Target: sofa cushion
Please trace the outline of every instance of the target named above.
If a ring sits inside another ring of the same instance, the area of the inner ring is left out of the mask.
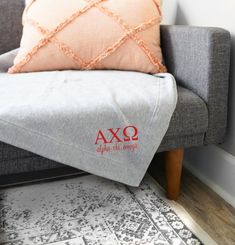
[[[207,132],[208,124],[208,112],[207,107],[204,101],[198,96],[194,93],[187,89],[180,86],[178,86],[178,102],[174,113],[171,120],[170,125],[166,134],[165,137],[172,137],[192,135],[203,133]]]
[[[27,4],[23,16],[23,22],[24,26],[20,49],[13,66],[9,71],[10,73],[52,70],[85,69],[110,69],[139,71],[149,73],[155,73],[167,71],[161,62],[162,56],[160,45],[160,25],[161,19],[160,0],[86,0],[70,0],[69,3],[65,0],[57,0],[56,5],[54,0],[43,1],[39,0],[26,0]],[[52,14],[51,9],[54,10]]]

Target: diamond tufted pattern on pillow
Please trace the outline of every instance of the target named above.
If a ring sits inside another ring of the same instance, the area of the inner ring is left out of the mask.
[[[14,61],[14,65],[9,69],[9,73],[58,70],[75,69],[80,70],[103,69],[130,70],[151,73],[165,72],[166,68],[162,64],[162,55],[160,45],[160,39],[161,5],[160,0],[55,0],[27,0],[25,10],[23,16],[23,35],[19,52]]]

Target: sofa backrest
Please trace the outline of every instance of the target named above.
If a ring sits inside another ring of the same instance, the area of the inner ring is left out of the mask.
[[[22,15],[25,3],[25,1],[23,0],[0,0],[0,54],[11,50],[15,48],[19,47],[21,37],[22,29]]]

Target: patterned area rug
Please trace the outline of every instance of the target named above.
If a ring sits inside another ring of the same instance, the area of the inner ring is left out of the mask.
[[[145,177],[140,187],[136,188],[128,187],[122,184],[94,176],[86,176],[46,183],[42,183],[25,186],[4,189],[0,191],[0,244],[17,245],[37,245],[41,244],[60,245],[108,245],[125,244],[132,245],[145,244],[149,245],[154,244],[174,244],[178,245],[215,244],[206,234],[201,231],[199,239],[191,229],[196,226],[192,220],[183,221],[162,194],[160,188],[150,176]],[[202,243],[201,239],[205,239]],[[189,224],[187,228],[186,223]]]

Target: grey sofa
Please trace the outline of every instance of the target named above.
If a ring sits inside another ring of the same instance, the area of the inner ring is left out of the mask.
[[[162,26],[161,30],[162,46],[165,62],[169,72],[175,76],[178,86],[178,103],[169,128],[165,136],[159,149],[159,152],[164,151],[170,152],[166,158],[169,170],[177,172],[179,180],[180,172],[174,168],[182,159],[182,149],[189,147],[221,143],[225,136],[227,121],[227,104],[228,84],[230,57],[230,34],[225,30],[217,28],[187,27],[189,26]],[[54,162],[21,149],[0,142],[0,176],[49,169],[56,169],[63,168],[64,165]],[[15,48],[19,46],[22,28],[21,23],[21,17],[24,6],[24,0],[0,0],[0,54]],[[168,188],[174,188],[173,192],[177,192],[177,182],[172,181]],[[172,194],[172,200],[178,194]],[[170,164],[169,161],[174,162],[175,159],[177,163]],[[177,149],[181,149],[180,153]]]

